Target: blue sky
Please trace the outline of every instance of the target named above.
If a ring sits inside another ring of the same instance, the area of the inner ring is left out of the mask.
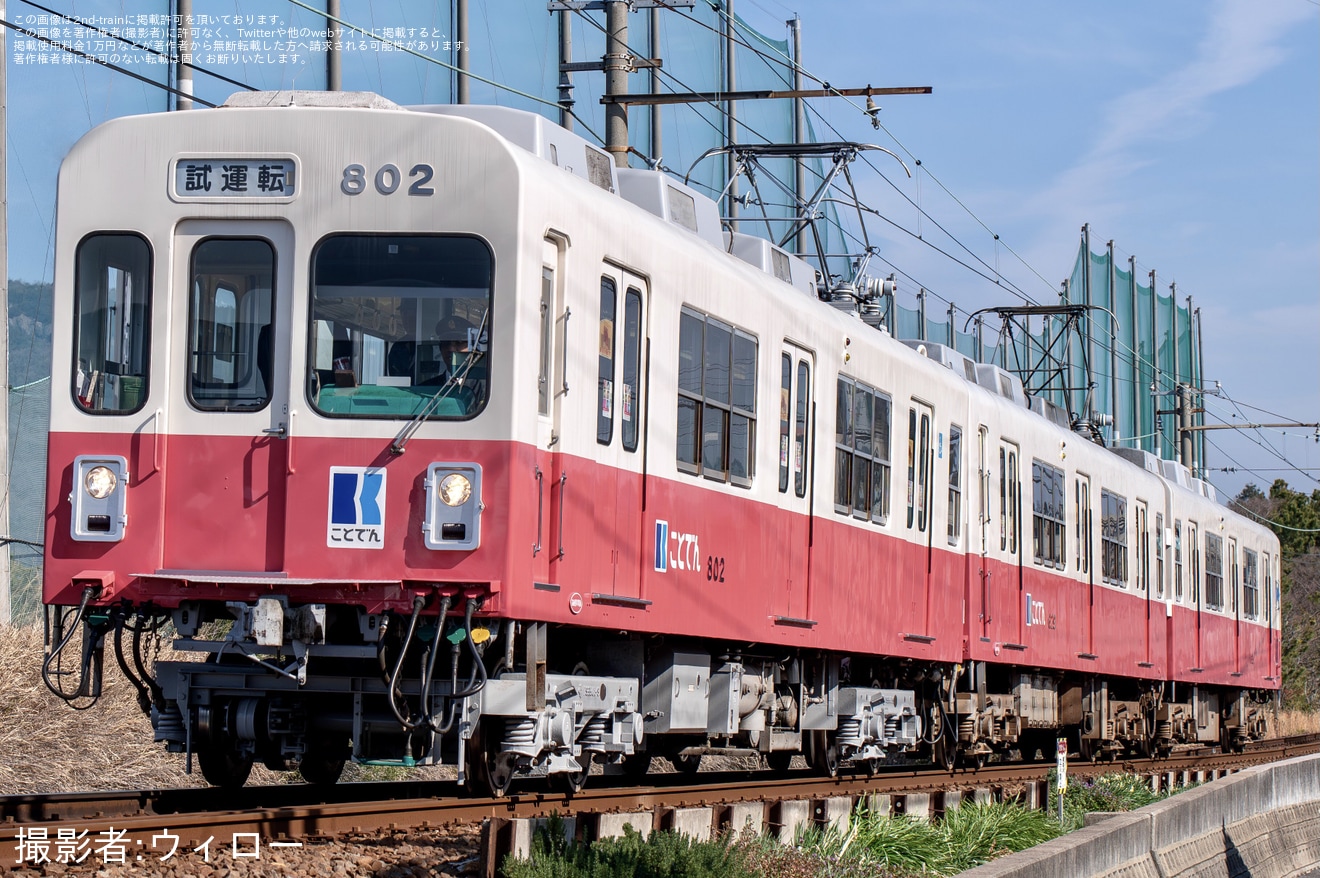
[[[1284,416],[1241,410],[1247,419],[1320,421],[1320,6],[1313,0],[1173,0],[1079,4],[1021,0],[864,4],[834,0],[796,7],[776,0],[734,0],[737,15],[771,38],[786,39],[785,19],[801,16],[806,70],[838,86],[931,85],[931,96],[879,98],[883,130],[873,130],[858,101],[816,100],[818,134],[876,143],[896,151],[919,173],[910,181],[890,158],[875,167],[931,216],[924,218],[874,171],[857,174],[863,200],[925,243],[878,221],[869,228],[883,255],[912,280],[899,289],[909,295],[917,282],[966,311],[1018,301],[1010,292],[958,266],[930,244],[972,261],[962,246],[1036,300],[1048,300],[1071,271],[1083,222],[1091,225],[1093,250],[1113,239],[1120,260],[1135,254],[1140,278],[1154,268],[1163,293],[1171,280],[1203,310],[1206,379],[1219,382],[1230,399]],[[55,179],[60,156],[90,127],[113,116],[166,109],[162,91],[88,65],[16,64],[12,33],[8,54],[10,277],[49,280]],[[473,0],[470,33],[473,68],[492,78],[550,98],[554,93],[555,32],[541,2]],[[1289,465],[1320,468],[1320,448],[1307,430],[1212,434],[1209,466],[1254,467],[1256,474],[1211,472],[1211,480],[1226,492],[1282,477],[1306,492],[1320,487],[1319,472],[1276,471]],[[402,103],[448,101],[451,77],[444,69],[403,54],[364,52],[344,57],[345,87],[378,91]],[[667,73],[694,87],[706,86],[716,59],[698,40],[709,9],[666,14],[661,31]],[[452,39],[447,4],[401,0],[343,0],[344,18],[367,28],[426,29],[432,39]],[[263,87],[323,87],[322,56],[301,52],[298,61],[262,65],[240,58],[221,67],[228,76]],[[286,0],[193,0],[196,15],[270,15],[286,25],[319,27],[318,17]],[[46,5],[84,17],[164,13],[164,0],[54,0]],[[684,169],[704,144],[666,120],[665,164]],[[602,130],[598,75],[578,75],[578,108],[592,129]],[[580,20],[573,30],[578,60],[600,55],[599,28]],[[473,99],[536,108],[535,103],[477,84]],[[1229,399],[1209,399],[1211,422],[1237,415]],[[7,17],[22,25],[40,11],[11,0]],[[198,77],[200,94],[219,101],[232,89]],[[134,62],[131,69],[159,80],[165,68]],[[630,17],[640,33],[645,14]]]

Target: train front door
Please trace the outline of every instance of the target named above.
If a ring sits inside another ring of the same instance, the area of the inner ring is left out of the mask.
[[[161,476],[164,480],[163,571],[270,572],[283,570],[290,423],[289,408],[290,305],[293,238],[291,228],[280,222],[241,222],[206,220],[181,223],[174,237],[169,348],[172,359],[166,411],[156,413],[156,429],[169,437],[162,445]]]

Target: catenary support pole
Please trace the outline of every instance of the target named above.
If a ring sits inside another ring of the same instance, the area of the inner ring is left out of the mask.
[[[342,91],[342,78],[341,55],[340,51],[342,27],[337,22],[342,19],[340,8],[340,0],[327,0],[327,19],[326,23],[328,48],[326,62],[327,91]]]
[[[724,30],[725,36],[725,91],[732,92],[737,89],[736,70],[736,34],[734,12],[734,0],[725,0]],[[731,152],[726,158],[726,174],[728,182],[727,209],[730,230],[737,231],[739,226],[738,184],[735,176],[737,159]],[[736,103],[732,100],[725,100],[725,115],[727,122],[726,145],[737,143],[738,127]]]
[[[803,69],[801,55],[801,20],[797,15],[787,22],[790,29],[793,70],[793,88],[797,93],[804,89]],[[797,96],[793,101],[793,139],[796,144],[805,142],[806,131],[805,100]],[[802,156],[797,156],[794,161],[794,188],[795,212],[802,204],[806,194],[805,165]],[[794,252],[801,255],[804,251],[806,246],[805,232],[799,232],[794,241]]]
[[[650,115],[650,128],[651,142],[650,153],[653,161],[659,162],[663,155],[661,105],[652,105]],[[660,59],[661,52],[659,32],[660,24],[660,7],[651,7],[649,18],[649,55],[651,59]],[[660,69],[657,65],[650,68],[650,89],[652,93],[657,93],[661,90]]]
[[[188,110],[193,108],[192,98],[193,90],[192,68],[185,65],[192,62],[191,24],[192,20],[192,0],[177,0],[176,7],[175,35],[176,39],[176,87],[181,94],[175,96],[175,110]]]
[[[468,0],[456,0],[456,65],[459,69],[457,76],[457,103],[462,104],[470,103],[470,80],[466,74],[470,56],[468,41]]]
[[[558,89],[559,95],[559,124],[568,131],[573,130],[574,121],[572,113],[574,102],[572,73],[563,68],[572,62],[572,34],[570,12],[566,10],[557,13],[560,72]]]
[[[609,0],[606,4],[606,46],[604,60],[606,95],[615,96],[627,94],[629,59],[627,25],[628,3],[623,0]],[[628,166],[628,107],[620,103],[611,103],[606,105],[606,150],[613,158],[615,165],[620,168]]]

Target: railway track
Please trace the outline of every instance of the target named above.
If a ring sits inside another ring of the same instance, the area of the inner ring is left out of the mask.
[[[775,775],[765,772],[714,772],[647,775],[645,785],[618,785],[618,778],[596,776],[585,790],[573,795],[541,789],[524,789],[502,800],[467,795],[452,782],[363,783],[324,788],[301,785],[257,787],[229,791],[211,788],[0,796],[0,855],[13,851],[32,827],[41,827],[52,840],[63,830],[97,836],[113,831],[124,843],[150,845],[152,836],[166,835],[188,845],[252,832],[268,840],[316,838],[389,829],[428,828],[515,818],[650,811],[660,814],[678,808],[731,806],[738,803],[890,796],[988,788],[1011,795],[1034,784],[1043,785],[1052,763],[1005,763],[950,771],[921,767],[895,769],[874,774],[821,778],[804,771]],[[1119,770],[1148,775],[1174,775],[1181,780],[1200,772],[1231,772],[1253,765],[1320,751],[1320,734],[1261,742],[1242,753],[1196,752],[1164,758],[1069,764],[1069,775],[1086,777]]]

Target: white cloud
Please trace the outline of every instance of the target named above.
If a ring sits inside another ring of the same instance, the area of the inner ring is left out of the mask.
[[[1032,199],[1032,208],[1046,214],[1072,218],[1083,214],[1103,224],[1106,218],[1123,207],[1111,194],[1114,182],[1129,175],[1143,165],[1136,148],[1149,141],[1192,137],[1210,116],[1212,99],[1221,93],[1248,84],[1282,62],[1285,53],[1278,43],[1296,24],[1314,18],[1315,9],[1302,3],[1268,3],[1223,0],[1212,6],[1196,56],[1153,83],[1116,97],[1106,105],[1097,142],[1071,167],[1062,172],[1048,188]]]

